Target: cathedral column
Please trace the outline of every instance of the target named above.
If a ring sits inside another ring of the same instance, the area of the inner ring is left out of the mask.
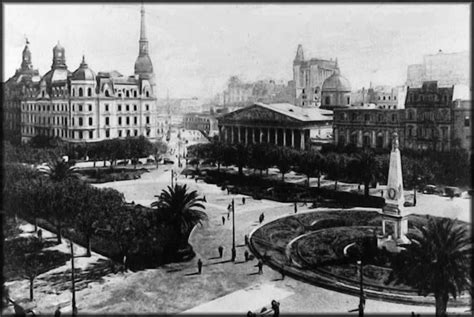
[[[357,135],[357,147],[361,147],[363,146],[362,131],[363,130],[358,130]]]
[[[294,129],[291,129],[291,147],[294,148],[295,146],[295,142]]]
[[[238,142],[236,143],[241,143],[241,128],[239,125],[238,130]]]
[[[286,129],[282,129],[283,135],[283,146],[286,146]]]
[[[389,131],[385,131],[384,146],[385,148],[389,147],[390,144],[389,139]]]
[[[270,128],[267,128],[267,142],[269,145],[270,141]]]
[[[337,145],[338,143],[338,141],[339,137],[338,139],[339,132],[337,128],[334,129],[333,140],[333,144]]]
[[[349,129],[346,129],[346,144],[352,143],[351,142]]]
[[[272,129],[274,130],[275,138],[275,145],[279,146],[278,145],[278,129],[276,128]]]
[[[253,126],[252,131],[252,144],[255,144],[256,143],[256,139],[255,134],[256,134],[256,130]]]
[[[234,144],[234,127],[233,126],[229,127],[231,128],[231,143]]]
[[[224,131],[224,142],[227,143],[228,141],[228,134],[227,127],[225,126],[223,127]]]
[[[376,135],[375,131],[372,131],[371,134],[372,135],[371,140],[371,147],[374,148],[376,147]]]
[[[244,144],[248,144],[248,127],[245,127],[245,135],[244,135],[245,137],[244,142],[245,140]]]

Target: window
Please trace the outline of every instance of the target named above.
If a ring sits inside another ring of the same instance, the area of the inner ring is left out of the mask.
[[[130,130],[126,130],[126,136],[129,137],[130,135]]]
[[[129,111],[130,108],[129,105],[126,105],[126,111]]]
[[[137,111],[137,105],[134,105],[134,111]]]
[[[119,103],[118,108],[119,113],[122,109],[122,107]]]
[[[127,98],[130,97],[130,94],[128,90],[126,92],[126,96]]]
[[[89,104],[89,111],[92,111],[92,105]]]
[[[149,111],[149,105],[148,104],[144,107],[146,107],[146,111]]]
[[[150,118],[148,115],[146,118],[146,124],[149,124],[150,122]]]
[[[105,90],[105,96],[107,97],[111,96],[109,94],[109,91],[107,90]]]
[[[89,139],[93,139],[93,131],[89,131]]]
[[[391,96],[388,96],[388,100],[391,100]]]
[[[126,125],[129,125],[130,123],[130,118],[128,117],[126,117]]]
[[[48,104],[47,109],[48,113],[50,110],[50,106]]]
[[[305,89],[302,89],[302,94],[305,94]]]
[[[409,127],[408,130],[408,136],[411,136],[409,137],[413,136],[413,131],[412,127]]]
[[[83,118],[79,118],[79,126],[82,126],[83,124]],[[82,138],[82,137],[81,136],[81,138]]]
[[[386,100],[386,98],[387,97],[383,96],[383,100]]]
[[[79,89],[79,96],[82,97],[83,95],[83,91],[82,87],[80,88]]]
[[[347,97],[347,103],[349,106],[350,102],[350,97]]]
[[[365,114],[364,116],[364,120],[366,121],[370,121],[370,115],[369,114]]]
[[[109,111],[109,105],[107,104],[105,104],[105,111]]]
[[[137,125],[137,117],[134,117],[134,124]]]
[[[122,117],[118,117],[118,124],[121,125],[122,125]]]
[[[138,136],[138,130],[134,130],[134,136]]]
[[[146,91],[146,97],[149,97],[149,93],[150,92]]]
[[[110,136],[110,130],[108,129],[106,129],[105,134],[106,138],[109,138]]]
[[[83,132],[81,131],[79,131],[79,139],[83,139]]]
[[[136,99],[137,95],[137,91],[134,91],[134,96]]]
[[[396,120],[396,115],[394,114],[392,114],[392,121],[395,122]]]
[[[82,110],[82,105],[77,106],[79,107],[79,110],[78,111],[82,112],[83,108]]]
[[[470,118],[469,116],[465,116],[464,121],[464,125],[465,127],[469,127],[470,125]]]
[[[89,118],[89,125],[92,125],[93,123],[93,119],[91,118]]]
[[[72,91],[72,96],[75,96],[75,88],[73,88]]]
[[[90,88],[88,88],[88,96],[92,96],[92,89]]]
[[[72,119],[72,124],[74,127],[74,121],[75,121],[73,117]]]
[[[330,105],[330,96],[326,96],[325,100],[325,104],[328,105]]]
[[[106,117],[105,120],[105,124],[108,125],[109,125],[109,117]]]
[[[118,137],[122,137],[122,130],[118,130]]]

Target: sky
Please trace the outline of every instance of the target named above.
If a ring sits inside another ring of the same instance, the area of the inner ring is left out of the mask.
[[[341,72],[351,83],[353,90],[368,86],[372,82],[376,85],[400,85],[405,82],[407,65],[423,62],[423,55],[437,53],[440,49],[444,52],[470,51],[470,4],[220,4],[170,4],[146,3],[146,25],[150,56],[154,67],[159,98],[164,98],[169,93],[170,98],[199,97],[211,97],[224,90],[230,76],[235,75],[246,81],[272,79],[288,81],[292,79],[292,64],[298,44],[303,44],[305,58],[337,58]],[[3,64],[3,81],[12,76],[21,63],[21,53],[28,37],[34,66],[42,75],[50,69],[52,61],[52,49],[59,41],[66,51],[66,61],[70,71],[77,69],[84,54],[89,65],[95,72],[117,70],[124,75],[132,75],[137,54],[140,25],[140,3],[98,4],[23,4],[3,3]]]

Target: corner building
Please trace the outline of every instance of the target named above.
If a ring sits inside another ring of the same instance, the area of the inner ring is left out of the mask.
[[[153,67],[148,52],[148,43],[145,27],[145,11],[142,5],[141,12],[141,23],[139,43],[139,54],[135,63],[135,75],[125,77],[116,71],[95,73],[88,65],[84,55],[78,68],[72,72],[68,68],[66,62],[66,50],[58,43],[53,49],[52,69],[39,79],[38,71],[33,69],[28,41],[24,49],[22,67],[4,85],[5,98],[4,104],[8,105],[8,113],[19,113],[18,131],[23,143],[36,135],[58,137],[69,142],[93,142],[111,138],[143,135],[151,140],[163,136],[159,129],[157,101]],[[13,115],[10,115],[4,119],[12,120]],[[12,124],[12,132],[15,125],[14,118]]]

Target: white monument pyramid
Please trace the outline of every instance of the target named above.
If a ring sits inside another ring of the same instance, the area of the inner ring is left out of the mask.
[[[383,208],[382,213],[382,235],[379,236],[378,243],[379,247],[384,247],[388,250],[394,252],[399,252],[401,249],[399,245],[410,244],[410,240],[405,236],[408,231],[408,222],[404,207],[403,179],[402,174],[401,155],[400,155],[398,135],[397,133],[393,133],[392,138],[392,149],[390,155],[390,161],[387,185],[387,189],[384,193],[386,204]]]

